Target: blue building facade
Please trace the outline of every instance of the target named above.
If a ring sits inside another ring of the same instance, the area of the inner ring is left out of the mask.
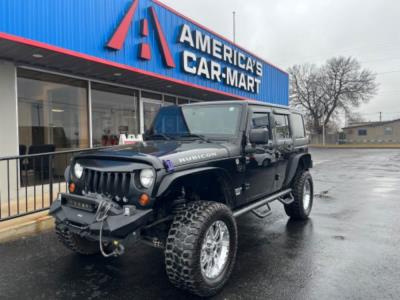
[[[60,59],[72,57],[81,59],[79,63],[75,62],[74,71],[85,77],[84,61],[112,68],[115,75],[118,69],[124,72],[141,75],[140,85],[145,86],[148,79],[150,89],[155,85],[159,92],[166,86],[174,85],[174,93],[184,96],[186,91],[201,91],[199,100],[212,100],[207,96],[211,94],[215,100],[219,95],[224,99],[248,99],[261,101],[276,105],[288,106],[288,74],[267,62],[208,29],[160,3],[152,0],[70,0],[66,1],[44,0],[1,0],[0,5],[0,41],[12,42],[14,47],[20,44],[59,55]],[[4,45],[4,56],[29,64],[42,64],[34,60],[24,58],[27,50],[14,59]],[[53,68],[52,63],[49,59],[43,67]],[[56,70],[63,70],[63,66],[57,63]],[[134,86],[136,78],[131,80],[128,84]],[[94,72],[86,75],[93,77]],[[84,64],[79,71],[79,64]],[[165,82],[164,86],[158,83]],[[153,78],[158,84],[153,83]],[[66,66],[65,72],[69,72]]]

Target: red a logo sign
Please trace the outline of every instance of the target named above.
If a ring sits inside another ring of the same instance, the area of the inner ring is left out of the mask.
[[[119,25],[111,38],[108,43],[107,47],[114,50],[121,50],[123,46],[125,41],[139,3],[139,0],[133,0],[132,4]],[[151,17],[153,26],[154,26],[161,51],[162,56],[166,67],[171,68],[175,68],[176,66],[169,47],[162,29],[156,11],[153,7],[149,7],[149,13]],[[139,46],[139,58],[146,60],[151,60],[151,52],[150,43],[142,42]],[[143,40],[149,36],[149,26],[147,18],[145,18],[140,21],[141,30],[140,30]]]

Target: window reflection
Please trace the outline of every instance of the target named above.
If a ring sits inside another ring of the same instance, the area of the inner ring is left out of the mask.
[[[137,91],[133,90],[93,83],[92,86],[92,102],[93,146],[106,146],[117,145],[121,134],[139,134],[138,109],[138,100]]]
[[[18,103],[19,135],[20,145],[28,150],[26,154],[40,153],[79,148],[85,148],[89,147],[89,140],[87,96],[87,82],[64,77],[23,69],[18,69]]]

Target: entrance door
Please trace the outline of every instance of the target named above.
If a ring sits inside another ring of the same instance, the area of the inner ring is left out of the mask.
[[[141,102],[142,114],[141,112],[142,117],[141,120],[143,120],[142,125],[142,132],[145,133],[151,127],[152,123],[158,112],[162,106],[162,102],[155,100],[150,99],[142,98]]]

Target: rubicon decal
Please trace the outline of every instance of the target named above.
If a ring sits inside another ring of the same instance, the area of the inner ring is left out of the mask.
[[[131,6],[124,17],[108,43],[106,47],[116,50],[121,50],[125,41],[139,3],[139,0],[134,0]],[[153,25],[154,25],[160,47],[165,65],[169,68],[175,68],[175,63],[168,45],[164,34],[160,24],[159,19],[155,10],[153,7],[148,7],[149,11]],[[151,49],[149,43],[144,42],[139,45],[139,57],[144,60],[151,60]],[[141,34],[143,38],[147,38],[149,34],[148,23],[148,19],[141,19]]]
[[[217,153],[213,152],[211,153],[205,153],[189,156],[181,158],[179,158],[179,163],[188,163],[201,160],[207,159],[214,158],[218,156]]]

